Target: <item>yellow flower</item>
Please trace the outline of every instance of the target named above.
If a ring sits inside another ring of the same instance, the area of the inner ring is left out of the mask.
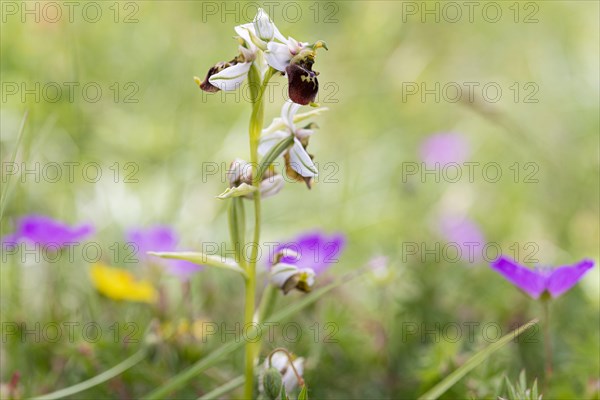
[[[114,300],[122,300],[151,303],[155,301],[157,294],[156,290],[148,281],[142,280],[136,281],[134,276],[129,272],[125,270],[109,266],[101,263],[92,265],[91,276],[93,283],[98,291],[102,294]]]

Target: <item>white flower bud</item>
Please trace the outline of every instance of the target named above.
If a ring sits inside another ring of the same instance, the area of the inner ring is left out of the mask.
[[[272,40],[274,36],[274,24],[270,19],[267,13],[260,7],[256,16],[253,22],[256,34],[260,39],[268,42]]]
[[[274,175],[264,179],[260,184],[260,192],[262,197],[265,198],[273,196],[279,192],[285,185],[285,181],[282,175]]]
[[[286,355],[278,352],[273,354],[271,357],[271,368],[273,368],[280,372],[282,376],[282,381],[287,393],[291,392],[298,384],[298,380],[290,363],[290,361]],[[293,365],[301,378],[303,376],[304,368],[304,358],[300,357],[293,360]],[[269,364],[268,359],[265,359],[264,366],[265,370],[269,368]],[[259,387],[263,392],[265,387],[261,387],[263,382],[259,382]]]

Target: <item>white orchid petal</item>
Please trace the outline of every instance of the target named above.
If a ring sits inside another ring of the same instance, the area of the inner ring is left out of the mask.
[[[218,73],[213,75],[209,78],[209,82],[214,86],[222,90],[229,91],[238,89],[245,80],[252,63],[250,61],[245,63],[239,63],[226,68]]]
[[[314,177],[318,175],[318,171],[312,160],[298,139],[294,137],[294,144],[289,151],[291,168],[299,174],[304,177]]]
[[[314,134],[314,130],[310,129],[297,129],[295,132],[296,137],[300,138],[298,139],[303,139],[309,137],[313,134]]]
[[[321,108],[316,108],[304,113],[300,113],[295,115],[293,119],[295,125],[296,124],[312,117],[320,115],[323,111],[327,111],[329,109],[325,107],[319,107]],[[286,129],[286,125],[280,117],[276,117],[268,127],[263,129],[262,134],[266,135],[278,130]]]
[[[263,156],[269,152],[273,146],[274,146],[287,136],[291,135],[289,132],[281,131],[281,130],[262,136],[260,140],[258,148],[258,153]]]
[[[289,365],[289,361],[288,359],[287,364],[288,367],[282,377],[282,381],[286,391],[288,393],[295,389],[298,383],[298,381],[293,369]],[[301,357],[293,361],[293,365],[300,376],[302,377],[304,369],[304,359]]]
[[[297,54],[300,46],[299,47],[299,42],[292,38],[293,37],[288,37],[287,44],[287,46],[291,54]]]
[[[292,57],[287,45],[274,42],[269,42],[267,45],[267,50],[265,53],[265,57],[268,64],[275,69],[279,71],[284,72]]]
[[[276,39],[280,41],[282,43],[287,43],[287,39],[283,36],[275,24],[273,22],[274,32],[274,39]]]
[[[247,24],[239,25],[234,27],[235,32],[246,42],[248,49],[254,53],[257,51],[257,46],[252,42],[250,32],[255,33],[255,31],[253,23],[245,23]]]
[[[282,107],[281,113],[281,117],[283,121],[287,126],[291,132],[295,132],[294,117],[299,109],[300,105],[295,103],[290,100],[287,100]]]
[[[299,269],[295,265],[283,263],[279,263],[272,267],[270,276],[270,280],[272,284],[279,288],[283,288],[288,279],[297,273]]]

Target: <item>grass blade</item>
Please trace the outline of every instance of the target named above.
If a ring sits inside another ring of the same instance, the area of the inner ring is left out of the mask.
[[[144,347],[125,360],[108,370],[87,380],[66,388],[47,394],[33,398],[32,400],[51,400],[63,398],[79,393],[105,382],[113,378],[136,365],[144,359],[146,355],[146,347]]]
[[[539,319],[535,319],[519,327],[492,344],[481,350],[474,355],[462,366],[453,372],[427,392],[418,398],[420,400],[434,400],[438,398],[461,379],[468,373],[483,362],[495,352],[515,338],[537,323]]]
[[[11,160],[11,164],[14,165],[16,158],[23,136],[24,129],[28,116],[28,110],[26,110],[21,121],[19,129],[16,143],[12,155]],[[9,192],[11,191],[12,187],[11,185],[12,175],[9,175],[6,182],[5,181],[4,189],[0,198],[0,221],[3,219],[5,207]]]
[[[215,399],[237,388],[242,386],[245,381],[245,376],[241,375],[220,386],[208,393],[204,395],[196,400],[210,400]]]

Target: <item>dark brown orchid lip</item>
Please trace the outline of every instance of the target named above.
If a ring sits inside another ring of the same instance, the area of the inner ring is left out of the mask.
[[[313,289],[304,281],[300,280],[300,273],[296,273],[298,274],[293,275],[289,278],[285,282],[281,289],[283,290],[284,294],[288,294],[291,290],[296,289],[302,292],[308,293]]]
[[[312,62],[307,60],[297,63],[292,63],[286,67],[286,71],[288,78],[288,91],[290,99],[295,103],[303,105],[307,105],[314,101],[318,92],[318,86],[317,73],[312,70]]]

